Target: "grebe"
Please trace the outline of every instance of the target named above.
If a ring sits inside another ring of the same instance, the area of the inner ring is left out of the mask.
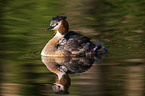
[[[79,34],[73,31],[69,31],[69,27],[68,23],[66,19],[68,17],[64,16],[55,16],[57,17],[52,17],[51,24],[50,22],[50,27],[49,27],[45,30],[52,30],[56,33],[54,37],[50,40],[48,42],[43,49],[41,53],[42,56],[87,56],[99,54],[106,53],[107,51],[103,45],[98,41],[96,45],[90,41],[91,40],[87,37]]]

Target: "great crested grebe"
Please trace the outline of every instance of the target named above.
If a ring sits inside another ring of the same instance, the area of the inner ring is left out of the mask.
[[[48,42],[43,49],[41,53],[42,56],[87,56],[99,54],[106,53],[107,51],[104,47],[100,42],[97,42],[97,44],[92,43],[88,37],[81,35],[73,31],[69,31],[69,26],[67,21],[66,20],[67,17],[65,16],[55,16],[57,17],[53,17],[50,24],[50,28],[49,26],[46,30],[52,30],[56,33],[54,37],[50,40]]]

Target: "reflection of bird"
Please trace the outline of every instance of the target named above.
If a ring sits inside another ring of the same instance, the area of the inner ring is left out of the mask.
[[[53,91],[57,94],[69,94],[68,90],[70,85],[70,79],[68,75],[69,74],[66,74],[62,75],[61,79],[56,79],[55,83],[49,85],[52,85]]]
[[[52,57],[48,58],[50,57],[45,57],[41,56],[43,57],[41,58],[43,63],[45,64],[50,71],[56,74],[57,74],[57,79],[56,77],[55,83],[49,83],[49,85],[51,85],[53,89],[53,91],[57,94],[68,94],[69,93],[68,90],[71,83],[71,81],[68,74],[66,74],[63,70],[62,72],[56,62],[55,58]],[[58,57],[57,59],[59,59]]]
[[[89,57],[63,57],[47,56],[41,56],[42,61],[46,66],[49,70],[57,75],[57,77],[55,81],[55,83],[49,83],[49,85],[51,85],[53,89],[53,91],[57,94],[68,94],[69,92],[68,90],[71,84],[71,80],[69,76],[69,73],[80,73],[85,72],[91,68],[93,63],[94,63],[94,59],[93,57],[87,58]]]
[[[73,31],[67,31],[69,30],[69,26],[67,21],[66,20],[66,16],[56,16],[58,17],[53,17],[50,24],[50,27],[45,30],[54,30],[55,34],[56,33],[54,37],[50,40],[49,41],[44,48],[41,53],[41,55],[46,56],[89,56],[95,54],[97,54],[106,53],[107,51],[99,41],[97,44],[98,45],[93,44],[88,37],[86,37],[77,33]]]
[[[57,62],[58,66],[59,64],[59,69],[65,72],[70,73],[81,73],[86,71],[91,68],[93,64],[95,61],[96,60],[92,57],[88,58],[89,57],[74,57],[72,58],[67,58],[67,60],[65,60]]]

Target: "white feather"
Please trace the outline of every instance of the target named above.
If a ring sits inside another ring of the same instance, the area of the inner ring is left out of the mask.
[[[51,30],[56,30],[60,28],[61,22],[59,22],[57,26],[56,26]]]

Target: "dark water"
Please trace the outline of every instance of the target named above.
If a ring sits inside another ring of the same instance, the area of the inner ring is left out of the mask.
[[[66,74],[64,80],[68,81],[66,89],[68,89],[67,96],[145,96],[145,39],[145,1],[143,0],[66,0],[28,0],[30,1],[22,0],[0,0],[0,18],[1,22],[0,31],[0,73],[0,90],[1,88],[0,95],[3,96],[51,96],[55,95],[54,91],[50,85],[51,84],[55,83],[55,79],[57,75],[58,69],[61,70],[69,69],[69,74]],[[101,59],[94,60],[93,58],[49,58],[45,59],[41,60],[40,52],[49,39],[53,38],[53,32],[49,31],[44,31],[49,25],[49,23],[52,17],[59,15],[64,15],[68,17],[67,19],[70,25],[70,30],[76,31],[91,38],[93,42],[99,40],[103,42],[105,47],[109,50],[106,56]],[[48,62],[43,62],[45,60]]]

